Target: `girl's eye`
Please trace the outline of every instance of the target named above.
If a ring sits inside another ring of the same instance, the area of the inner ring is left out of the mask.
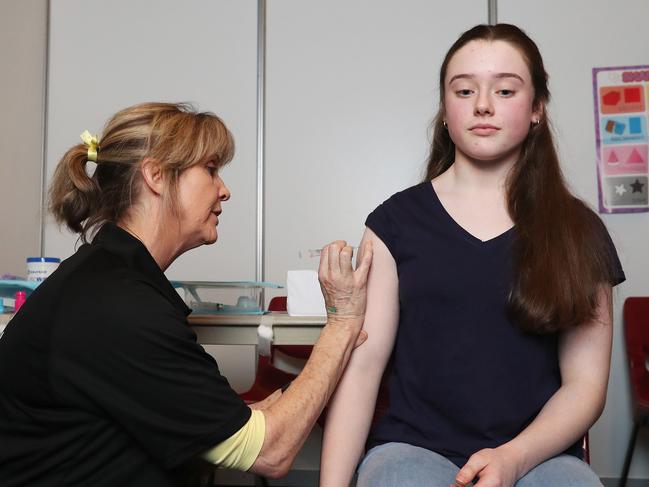
[[[218,168],[214,165],[212,164],[208,164],[206,167],[207,170],[211,176],[213,176],[218,172]]]
[[[467,97],[471,95],[472,94],[472,90],[468,89],[461,89],[456,91],[456,94],[461,97]]]
[[[513,90],[507,89],[502,89],[497,91],[498,95],[499,94],[503,97],[509,97],[513,96],[515,92]]]

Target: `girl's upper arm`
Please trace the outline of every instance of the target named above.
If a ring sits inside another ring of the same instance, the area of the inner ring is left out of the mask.
[[[562,382],[564,384],[575,381],[587,381],[596,385],[603,386],[605,391],[608,380],[612,342],[612,289],[610,285],[602,285],[598,293],[597,306],[594,319],[590,322],[562,332],[559,342],[559,360]]]
[[[368,333],[368,340],[353,352],[350,364],[362,365],[366,364],[375,368],[379,364],[385,365],[392,351],[398,323],[399,311],[398,286],[398,280],[396,264],[392,255],[381,239],[370,229],[366,227],[362,241],[372,241],[373,251],[373,260],[368,279],[367,290],[367,305],[363,329]]]

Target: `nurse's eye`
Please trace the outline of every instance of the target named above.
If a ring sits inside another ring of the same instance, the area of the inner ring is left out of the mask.
[[[210,162],[206,164],[206,168],[210,175],[210,176],[214,177],[218,172],[218,167],[215,163],[211,162]]]
[[[473,92],[473,90],[469,89],[460,89],[455,92],[457,96],[466,98],[467,97],[471,96],[471,95]]]

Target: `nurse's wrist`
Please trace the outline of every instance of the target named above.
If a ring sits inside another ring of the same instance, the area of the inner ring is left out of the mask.
[[[335,319],[337,320],[328,320],[321,333],[320,338],[319,342],[332,344],[336,348],[340,350],[350,350],[354,347],[362,325],[362,322],[358,324],[347,320]]]
[[[331,327],[343,329],[348,329],[357,333],[359,332],[361,328],[364,321],[364,315],[348,315],[328,314],[326,324]]]

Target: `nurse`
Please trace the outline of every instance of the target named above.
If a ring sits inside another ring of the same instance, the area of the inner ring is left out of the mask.
[[[216,242],[219,219],[230,193],[219,172],[234,154],[232,135],[218,117],[210,113],[197,113],[188,106],[164,103],[146,103],[123,109],[109,120],[99,140],[84,132],[81,143],[69,149],[57,166],[50,190],[51,210],[57,220],[79,234],[82,245],[32,295],[10,323],[0,341],[0,486],[156,486],[191,485],[200,478],[199,469],[209,464],[275,477],[284,476],[336,385],[353,348],[365,341],[366,333],[360,333],[365,307],[365,284],[372,257],[371,245],[364,245],[356,271],[351,267],[352,249],[341,240],[324,247],[319,272],[328,312],[327,323],[303,371],[284,393],[277,392],[263,402],[248,407],[229,386],[212,357],[202,349],[187,322],[188,309],[162,272],[179,256],[192,248]],[[88,160],[98,164],[92,176],[85,171]]]

